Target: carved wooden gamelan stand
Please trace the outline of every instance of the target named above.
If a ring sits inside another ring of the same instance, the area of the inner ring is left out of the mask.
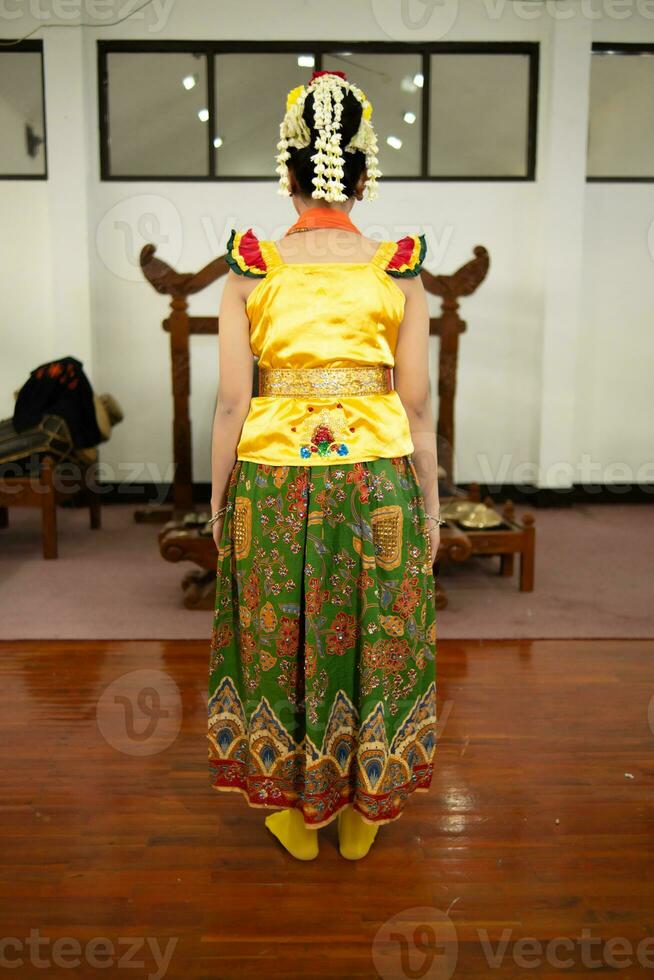
[[[439,464],[439,493],[442,509],[446,514],[455,510],[454,505],[463,502],[481,502],[479,485],[473,482],[467,494],[455,486],[453,468],[455,437],[454,415],[458,364],[459,338],[468,325],[459,315],[459,299],[471,295],[485,279],[489,266],[488,251],[481,245],[473,249],[474,258],[452,275],[434,275],[424,269],[421,274],[426,291],[438,296],[442,301],[441,316],[430,318],[430,333],[439,337],[437,445]],[[533,514],[524,514],[521,522],[516,519],[513,502],[508,499],[503,506],[497,527],[466,528],[453,515],[441,530],[441,543],[436,564],[437,576],[444,559],[461,562],[473,555],[500,556],[499,572],[503,576],[512,576],[514,567],[514,554],[520,555],[520,591],[532,591],[534,582],[535,538]],[[437,608],[447,606],[447,599],[438,577],[435,589]],[[489,509],[495,507],[492,498],[486,497],[483,502]]]
[[[155,246],[150,244],[141,249],[140,263],[144,275],[156,291],[171,297],[171,312],[162,324],[170,339],[174,412],[173,431],[174,474],[172,507],[141,509],[135,515],[137,521],[167,522],[158,536],[162,556],[168,561],[190,561],[197,567],[183,578],[184,602],[187,608],[213,608],[217,557],[213,539],[206,529],[207,513],[194,514],[189,402],[190,392],[190,336],[217,334],[219,329],[218,316],[189,316],[188,297],[206,288],[229,271],[225,256],[217,258],[197,273],[179,273],[155,255]],[[485,278],[489,265],[488,253],[481,245],[474,248],[474,258],[452,275],[433,275],[425,270],[421,274],[426,290],[442,299],[442,316],[430,319],[430,333],[439,337],[438,423],[439,483],[441,502],[479,499],[479,487],[473,483],[469,495],[457,489],[453,481],[454,415],[459,338],[467,326],[458,313],[460,297],[471,295]],[[443,560],[464,561],[475,553],[502,555],[500,573],[506,575],[512,574],[513,553],[522,555],[521,588],[533,588],[533,518],[525,516],[524,526],[514,521],[510,501],[503,514],[503,537],[498,530],[486,531],[483,539],[451,521],[443,528],[436,569],[440,569]],[[440,582],[436,581],[436,602],[440,609],[448,602]]]

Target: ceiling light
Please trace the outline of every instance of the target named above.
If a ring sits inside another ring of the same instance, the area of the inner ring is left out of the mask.
[[[214,138],[213,143],[214,148],[219,148],[223,145],[223,141],[221,137],[218,136]]]
[[[386,141],[388,145],[395,149],[399,150],[402,146],[402,141],[397,137],[392,135],[387,137]]]
[[[198,112],[198,118],[203,122],[207,122],[209,119],[209,110],[206,108],[201,108]]]
[[[300,55],[297,59],[297,63],[298,67],[309,68],[313,68],[315,65],[315,60],[313,55]]]
[[[196,76],[192,75],[188,75],[184,77],[182,82],[183,86],[186,90],[190,90],[194,88],[197,82]]]
[[[400,84],[401,90],[406,93],[415,93],[417,88],[412,78],[406,75],[402,80]]]
[[[418,88],[422,88],[424,84],[424,76],[420,73],[416,73],[413,77],[413,81],[414,85]]]
[[[403,118],[404,122],[408,124],[413,124],[416,120],[416,114],[410,111],[404,112]]]

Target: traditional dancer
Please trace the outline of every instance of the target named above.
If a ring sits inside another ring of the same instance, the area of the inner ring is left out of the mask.
[[[440,540],[436,448],[428,375],[428,308],[420,277],[426,242],[420,233],[378,243],[364,237],[349,216],[355,201],[375,196],[379,173],[371,106],[362,91],[338,72],[315,72],[309,83],[290,92],[276,156],[281,193],[289,195],[299,216],[280,241],[261,239],[251,230],[231,232],[226,256],[230,267],[220,308],[220,379],[212,448],[212,525],[218,550],[215,618],[211,644],[208,733],[212,785],[218,790],[239,791],[250,805],[271,810],[264,824],[294,857],[308,861],[318,854],[318,829],[338,817],[341,855],[354,860],[366,855],[380,825],[399,818],[411,793],[427,789],[431,782],[436,730],[434,561]],[[258,358],[258,396],[252,398],[253,357]]]

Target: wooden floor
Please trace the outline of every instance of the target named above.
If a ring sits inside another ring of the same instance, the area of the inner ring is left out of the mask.
[[[354,978],[582,977],[600,968],[624,978],[653,975],[654,944],[654,641],[441,642],[438,651],[441,732],[433,790],[413,799],[400,821],[381,829],[371,855],[362,863],[348,863],[338,856],[334,824],[322,832],[319,860],[304,865],[288,857],[263,827],[263,811],[249,809],[239,795],[218,794],[209,788],[205,739],[208,648],[204,642],[6,643],[0,649],[1,832],[0,907],[1,964],[22,963],[15,976],[208,978],[212,980]],[[38,949],[27,945],[31,933],[42,940]]]

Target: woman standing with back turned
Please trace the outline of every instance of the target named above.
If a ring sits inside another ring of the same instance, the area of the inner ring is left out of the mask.
[[[209,756],[214,788],[241,792],[250,805],[270,810],[264,824],[294,857],[308,861],[318,854],[318,829],[337,817],[341,855],[352,860],[366,855],[381,824],[398,819],[412,791],[427,789],[431,783],[436,730],[434,560],[440,540],[436,447],[428,377],[428,307],[419,274],[426,249],[423,234],[378,243],[364,237],[348,217],[356,199],[376,196],[377,146],[367,97],[340,72],[315,72],[309,84],[289,93],[277,158],[282,193],[289,194],[299,217],[279,242],[258,239],[252,230],[232,233],[228,246],[229,272],[220,308],[220,379],[212,448],[212,524],[218,551],[216,605],[211,647],[209,698]],[[259,395],[251,400],[253,355],[259,359]]]

